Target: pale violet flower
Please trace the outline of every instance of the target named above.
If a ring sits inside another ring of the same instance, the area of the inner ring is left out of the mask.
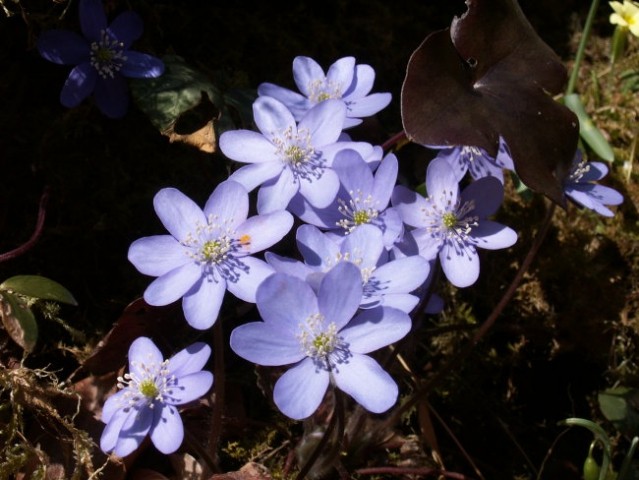
[[[390,205],[390,198],[397,179],[398,163],[394,154],[387,154],[374,172],[358,152],[349,148],[342,150],[335,155],[333,166],[339,177],[341,186],[333,203],[324,209],[315,208],[307,202],[296,198],[290,203],[290,210],[305,222],[342,236],[350,234],[362,225],[373,225],[382,231],[385,247],[390,249],[402,234],[403,224],[399,215]]]
[[[249,206],[248,192],[239,184],[229,180],[219,184],[209,198],[203,210],[177,189],[167,188],[160,190],[154,198],[155,211],[169,234],[145,237],[134,241],[129,250],[128,258],[141,273],[157,277],[146,289],[144,298],[148,304],[159,306],[169,304],[181,298],[186,321],[195,328],[204,329],[211,327],[217,319],[224,295],[227,289],[237,297],[248,302],[254,302],[257,286],[274,271],[267,263],[250,255],[274,245],[289,232],[293,223],[293,216],[285,210],[248,218]]]
[[[603,162],[587,162],[582,159],[581,151],[577,151],[573,161],[571,172],[564,182],[564,192],[572,201],[581,206],[590,209],[601,215],[611,217],[615,214],[606,205],[620,205],[623,201],[623,196],[617,191],[609,187],[593,183],[604,178],[608,173],[608,168]]]
[[[268,213],[286,208],[295,194],[299,192],[309,203],[319,208],[325,207],[333,201],[339,188],[338,174],[330,167],[335,152],[349,144],[337,145],[345,118],[345,107],[342,102],[335,100],[323,102],[307,112],[297,124],[292,114],[286,106],[274,98],[262,96],[253,103],[254,120],[260,133],[249,130],[235,130],[224,132],[219,139],[220,150],[230,159],[249,164],[240,168],[231,175],[230,179],[240,183],[249,191],[261,185],[258,193],[257,206],[258,213]]]
[[[120,118],[126,113],[129,103],[128,86],[125,77],[134,78],[156,78],[164,73],[164,65],[162,61],[150,55],[131,50],[131,44],[141,36],[143,29],[142,19],[134,12],[126,11],[117,16],[111,24],[107,24],[107,20],[101,0],[80,0],[79,5],[79,19],[83,36],[71,31],[63,30],[51,30],[43,32],[38,39],[37,46],[42,57],[57,64],[74,66],[70,73],[60,94],[60,102],[68,108],[75,107],[92,93],[99,109],[109,118]]]
[[[210,347],[204,343],[198,342],[182,350],[167,360],[163,356],[152,340],[146,337],[139,337],[130,346],[128,355],[129,361],[129,372],[118,378],[119,391],[107,399],[102,410],[102,421],[107,424],[100,439],[100,448],[106,453],[112,452],[121,457],[128,455],[138,448],[146,436],[150,435],[151,441],[160,452],[167,454],[175,452],[181,445],[184,435],[183,423],[176,407],[193,401],[206,394],[213,384],[213,375],[207,371],[202,371],[211,353]]]
[[[474,181],[460,193],[455,171],[446,160],[434,158],[428,165],[426,177],[427,199],[401,185],[396,186],[392,196],[392,204],[399,212],[404,222],[414,228],[411,232],[422,256],[429,260],[438,257],[444,273],[450,282],[457,287],[466,287],[473,284],[479,276],[479,257],[476,248],[500,249],[512,246],[517,241],[517,233],[510,228],[488,219],[499,207],[503,198],[503,186],[496,178],[489,176]]]
[[[362,290],[360,270],[350,262],[341,262],[328,272],[321,282],[317,292],[307,283],[299,278],[281,273],[276,273],[265,280],[258,289],[256,303],[262,321],[248,323],[235,328],[231,334],[230,345],[234,352],[246,360],[265,366],[293,365],[276,382],[273,394],[275,404],[287,416],[294,419],[304,419],[313,414],[321,403],[329,386],[333,385],[345,392],[369,412],[381,413],[389,409],[397,400],[398,388],[394,380],[368,353],[400,340],[411,330],[411,319],[406,313],[388,306],[358,311]]]
[[[342,262],[350,262],[357,266],[361,273],[362,293],[360,308],[373,308],[381,305],[397,308],[408,313],[419,303],[419,297],[412,293],[423,285],[430,272],[429,262],[418,254],[397,259],[390,259],[388,253],[384,247],[382,231],[371,225],[363,225],[347,236],[340,242],[335,238],[311,225],[301,225],[296,232],[297,247],[303,258],[303,262],[280,256],[270,252],[265,253],[266,260],[277,271],[298,277],[308,282],[314,289],[318,288],[325,275],[336,265]]]
[[[458,181],[462,180],[468,171],[474,180],[487,176],[493,176],[498,179],[503,183],[504,179],[503,172],[504,169],[514,171],[514,163],[504,139],[500,137],[498,153],[496,157],[491,157],[483,148],[472,146],[432,147],[429,148],[441,148],[436,157],[437,158],[445,158],[454,170]]]
[[[362,122],[361,118],[374,115],[386,107],[391,101],[391,93],[370,93],[375,79],[375,72],[371,66],[363,64],[356,64],[355,58],[349,56],[341,58],[331,65],[326,73],[316,61],[308,57],[298,55],[293,62],[293,76],[300,93],[282,87],[271,83],[262,83],[258,88],[258,95],[263,96],[269,96],[277,99],[286,105],[291,111],[297,120],[301,120],[305,113],[314,106],[328,99],[339,99],[346,105],[346,120],[343,128],[356,126]]]

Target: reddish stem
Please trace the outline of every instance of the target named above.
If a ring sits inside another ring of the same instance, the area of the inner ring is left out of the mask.
[[[35,228],[30,238],[25,243],[14,249],[4,253],[0,254],[0,263],[16,258],[30,250],[36,243],[42,233],[46,214],[46,206],[49,195],[49,188],[46,186],[40,197],[38,215]]]

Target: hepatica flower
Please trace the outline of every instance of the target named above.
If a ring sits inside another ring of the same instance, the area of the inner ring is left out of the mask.
[[[395,187],[392,198],[392,203],[398,210],[404,222],[414,228],[411,233],[418,245],[420,254],[429,260],[439,257],[443,272],[451,283],[459,288],[471,285],[477,280],[479,273],[479,260],[477,248],[500,249],[509,247],[516,242],[517,235],[512,229],[486,218],[496,212],[503,198],[503,186],[495,177],[484,177],[473,182],[460,193],[459,187],[454,170],[446,160],[434,158],[427,168],[426,183],[428,199],[402,186]]]
[[[341,185],[334,202],[324,209],[318,209],[306,202],[293,201],[289,209],[305,222],[336,233],[342,236],[350,234],[362,225],[372,225],[378,228],[383,234],[385,246],[390,249],[402,233],[403,225],[398,214],[393,208],[389,208],[391,194],[396,183],[398,170],[397,158],[391,153],[382,160],[374,174],[369,165],[356,150],[344,149],[336,153],[332,168],[337,172]]]
[[[257,99],[253,104],[254,120],[260,133],[248,130],[227,131],[220,136],[219,145],[222,152],[230,159],[249,164],[235,171],[229,178],[242,184],[250,191],[259,186],[257,207],[259,214],[285,209],[295,194],[299,192],[309,203],[319,208],[325,207],[333,201],[339,187],[338,175],[329,167],[343,127],[345,115],[345,107],[342,102],[335,100],[323,102],[307,112],[297,124],[292,114],[286,106],[274,98],[264,96]]]
[[[211,353],[210,347],[202,342],[196,343],[182,350],[166,361],[161,352],[149,338],[139,337],[131,345],[129,351],[129,372],[118,379],[119,391],[107,399],[102,410],[102,421],[107,424],[101,436],[100,447],[106,453],[112,452],[121,457],[128,455],[139,447],[145,437],[149,435],[153,443],[160,452],[168,454],[177,450],[183,441],[184,433],[181,417],[176,407],[194,401],[208,392],[213,382],[213,375],[207,371],[202,371]]]
[[[594,211],[606,217],[612,217],[614,214],[606,205],[620,205],[623,201],[623,196],[618,192],[612,188],[594,183],[606,176],[608,172],[608,168],[604,163],[598,162],[587,162],[582,159],[581,153],[577,151],[571,172],[564,183],[564,191],[567,196],[577,204]]]
[[[258,289],[256,305],[263,321],[247,323],[238,327],[231,333],[230,344],[235,353],[249,361],[266,366],[293,365],[276,382],[273,393],[275,404],[287,416],[294,419],[308,418],[318,408],[329,386],[333,385],[350,395],[367,410],[376,413],[384,412],[396,402],[399,389],[394,381],[368,353],[390,344],[404,337],[412,327],[408,314],[393,308],[381,307],[357,312],[362,293],[361,274],[354,264],[343,262],[335,266],[323,279],[316,294],[309,284],[296,277],[278,273],[268,277]]]
[[[156,78],[164,72],[164,65],[162,61],[150,55],[130,50],[131,44],[141,36],[143,29],[142,19],[135,13],[128,11],[121,14],[108,26],[101,0],[80,0],[79,5],[80,24],[83,36],[71,31],[61,30],[52,30],[43,32],[38,39],[37,46],[40,53],[44,58],[57,64],[74,66],[69,75],[60,94],[60,101],[66,107],[71,108],[76,106],[93,93],[98,108],[109,118],[120,118],[126,113],[129,103],[128,86],[124,77],[137,78]]]
[[[316,61],[308,57],[298,56],[293,60],[293,76],[300,93],[279,86],[271,83],[262,83],[258,88],[258,95],[263,96],[269,96],[277,99],[289,108],[297,120],[301,119],[310,108],[326,100],[333,99],[341,100],[346,106],[346,120],[343,128],[348,128],[362,123],[361,118],[371,116],[385,108],[391,101],[391,93],[371,93],[375,77],[375,72],[371,66],[362,64],[356,65],[354,57],[345,57],[338,60],[330,66],[326,73]]]
[[[186,321],[195,328],[204,329],[211,327],[217,318],[226,289],[244,301],[254,302],[256,288],[274,270],[265,262],[250,255],[269,247],[279,241],[292,228],[293,218],[289,212],[281,211],[247,218],[249,206],[248,193],[239,183],[227,181],[219,184],[209,198],[203,210],[177,189],[165,188],[158,192],[154,199],[155,211],[170,234],[145,237],[135,241],[129,249],[128,258],[141,273],[158,277],[149,285],[144,294],[144,298],[149,304],[159,306],[169,304],[181,298]]]
[[[514,164],[504,140],[500,137],[499,148],[496,158],[491,157],[483,148],[472,146],[463,146],[443,147],[436,157],[446,159],[454,170],[458,181],[461,181],[468,171],[474,180],[476,179],[488,176],[492,176],[498,179],[503,183],[503,169],[514,170]]]
[[[430,272],[429,262],[421,256],[416,255],[390,260],[387,252],[384,247],[382,232],[372,225],[363,225],[338,243],[335,238],[311,225],[301,225],[297,231],[297,245],[305,262],[293,260],[267,252],[266,259],[277,271],[296,276],[306,281],[316,290],[326,274],[336,265],[342,262],[349,262],[359,267],[363,287],[360,308],[373,308],[381,305],[397,308],[408,313],[417,305],[419,298],[411,293],[424,284]]]

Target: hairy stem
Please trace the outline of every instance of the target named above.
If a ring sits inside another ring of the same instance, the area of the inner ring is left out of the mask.
[[[575,59],[565,93],[566,96],[574,92],[579,73],[579,69],[585,53],[586,44],[589,37],[592,26],[596,13],[599,4],[599,0],[592,0],[589,12],[583,29]]]
[[[219,472],[218,459],[218,445],[222,430],[225,390],[224,353],[224,342],[222,326],[222,319],[218,318],[213,327],[214,363],[214,402],[212,418],[209,436],[209,457],[215,460],[214,471]]]

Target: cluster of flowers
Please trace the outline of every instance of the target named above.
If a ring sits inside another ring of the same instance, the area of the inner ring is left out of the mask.
[[[256,130],[226,131],[219,139],[220,150],[231,160],[245,164],[215,188],[203,209],[176,188],[163,188],[154,198],[155,211],[169,234],[144,237],[131,244],[128,258],[141,273],[156,277],[143,294],[149,305],[163,306],[181,299],[185,318],[194,329],[206,330],[216,322],[227,288],[236,298],[255,304],[262,320],[243,324],[230,333],[232,351],[247,360],[264,366],[292,366],[274,385],[274,402],[283,413],[293,419],[307,418],[317,409],[330,385],[339,388],[372,413],[382,413],[397,401],[398,386],[369,353],[402,339],[413,327],[409,314],[417,308],[436,313],[442,309],[442,299],[430,293],[430,273],[438,260],[447,279],[456,287],[468,287],[478,279],[480,268],[477,249],[505,249],[517,242],[516,232],[490,219],[503,201],[503,171],[514,169],[507,145],[502,141],[496,158],[474,146],[430,146],[440,150],[426,169],[426,197],[398,184],[397,156],[369,143],[353,141],[345,131],[385,108],[392,101],[389,93],[371,93],[376,72],[351,57],[340,58],[326,72],[311,58],[298,56],[292,66],[298,93],[269,83],[260,84],[253,108]],[[205,343],[195,343],[166,360],[148,337],[135,339],[129,350],[129,373],[119,379],[120,391],[107,400],[101,416],[106,425],[100,448],[123,457],[137,448],[148,434],[160,452],[171,453],[181,445],[184,429],[176,407],[204,396],[213,384],[213,375],[203,370],[212,351]],[[163,72],[160,60],[128,49],[141,32],[139,17],[128,11],[108,26],[99,0],[81,0],[80,17],[85,39],[69,31],[46,31],[37,43],[42,56],[57,63],[75,65],[61,93],[62,104],[73,107],[94,91],[99,108],[111,118],[125,114],[128,99],[123,77],[154,77]],[[623,199],[615,190],[593,183],[608,173],[605,164],[583,161],[577,152],[573,171],[565,183],[565,194],[579,204],[607,216],[613,215],[606,205],[618,205]],[[262,259],[253,256],[277,244],[293,227],[295,215],[302,223],[295,233],[301,260],[265,252]],[[257,214],[249,217],[249,193],[257,188]],[[468,172],[473,179],[462,190]]]

